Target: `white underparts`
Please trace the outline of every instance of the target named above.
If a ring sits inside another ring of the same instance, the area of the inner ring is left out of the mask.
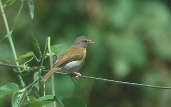
[[[78,71],[80,68],[82,63],[80,62],[82,61],[73,61],[68,63],[64,66],[64,70],[65,68],[66,70],[71,72]]]

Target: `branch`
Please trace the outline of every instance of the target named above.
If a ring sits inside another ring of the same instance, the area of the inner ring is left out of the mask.
[[[121,84],[129,86],[140,87],[154,88],[161,89],[166,89],[171,90],[171,87],[163,86],[153,85],[147,84],[137,83],[122,81],[120,81],[108,79],[96,77],[85,75],[81,75],[81,77],[79,78],[90,79],[104,81],[116,84]],[[0,66],[5,66],[19,68],[17,67],[22,68],[22,66],[18,66],[9,64],[0,64]],[[65,75],[70,75],[70,73],[60,72],[55,72],[56,74]],[[41,71],[47,72],[50,70],[43,70]]]

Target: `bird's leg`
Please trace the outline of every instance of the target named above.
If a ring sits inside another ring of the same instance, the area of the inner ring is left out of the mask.
[[[70,74],[77,78],[81,77],[81,74],[78,72],[73,72]]]

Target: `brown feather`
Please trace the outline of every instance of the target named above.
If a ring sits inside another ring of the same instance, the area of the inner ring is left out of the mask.
[[[72,47],[66,50],[56,61],[52,69],[42,77],[41,81],[43,82],[47,82],[45,81],[55,72],[60,71],[58,70],[64,66],[69,62],[74,61],[78,61],[76,60],[80,61],[84,61],[84,60],[86,56],[86,49],[84,48],[73,46]]]
[[[46,81],[52,74],[60,69],[59,67],[55,67],[53,68],[41,78],[41,82],[46,82]]]
[[[79,47],[72,47],[68,49],[56,60],[56,61],[54,65],[54,67],[61,67],[65,65],[67,63],[72,61],[83,60],[84,60],[86,53],[85,49],[86,51],[86,49]]]

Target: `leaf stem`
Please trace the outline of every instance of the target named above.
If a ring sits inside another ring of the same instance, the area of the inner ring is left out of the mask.
[[[8,23],[6,15],[2,4],[2,1],[0,0],[0,7],[2,15],[4,22],[6,30],[8,37],[9,42],[13,53],[13,55],[17,66],[18,65],[20,64],[15,60],[17,60],[17,56],[15,50],[14,44],[12,40],[11,34]]]
[[[50,45],[50,37],[48,37],[48,49],[50,56],[50,68],[54,67],[53,66],[53,58]],[[52,95],[56,96],[55,95],[55,86],[54,79],[54,75],[52,75],[51,78],[52,91]],[[56,101],[54,101],[54,107],[56,107]]]
[[[8,39],[9,40],[10,46],[11,47],[15,62],[17,66],[19,66],[19,62],[17,60],[17,56],[14,45],[11,34],[12,34],[9,27],[6,15],[3,7],[2,0],[0,0],[0,8],[2,15],[6,30]],[[25,84],[23,79],[21,75],[18,75],[21,83],[22,87],[25,87]],[[20,68],[18,68],[18,71],[20,71]],[[29,100],[28,96],[27,99]]]

